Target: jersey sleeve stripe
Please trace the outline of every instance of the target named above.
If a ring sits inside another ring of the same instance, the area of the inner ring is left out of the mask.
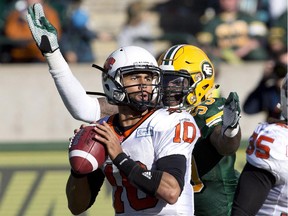
[[[206,119],[206,124],[209,128],[211,125],[215,125],[214,124],[222,121],[222,118],[221,118],[223,114],[223,110],[214,115]]]

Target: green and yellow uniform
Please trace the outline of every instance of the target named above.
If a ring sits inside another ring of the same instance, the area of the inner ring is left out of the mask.
[[[231,208],[233,200],[234,192],[236,188],[238,180],[238,174],[234,167],[236,156],[235,154],[231,156],[221,156],[212,145],[209,138],[215,127],[222,124],[223,107],[226,100],[225,98],[209,98],[194,109],[191,113],[194,117],[198,126],[201,131],[201,137],[196,144],[193,152],[194,164],[192,164],[193,169],[192,174],[191,183],[194,189],[195,203],[195,215],[198,216],[221,216],[230,215]]]

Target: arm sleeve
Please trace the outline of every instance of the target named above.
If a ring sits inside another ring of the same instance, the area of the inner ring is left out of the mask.
[[[274,176],[270,172],[253,166],[247,162],[240,176],[237,188],[236,190],[232,207],[232,213],[231,215],[235,216],[252,215],[256,215],[266,198],[269,192],[274,185],[276,180]]]
[[[185,180],[186,164],[186,160],[185,156],[181,155],[170,155],[159,159],[156,163],[157,169],[168,173],[175,177],[182,191],[184,186]]]
[[[80,83],[72,73],[67,63],[63,57],[59,49],[53,53],[49,54],[49,53],[45,54],[49,67],[49,71],[53,77],[57,90],[60,95],[65,106],[70,113],[75,119],[80,120],[86,122],[90,122],[98,120],[101,112],[100,107],[98,100],[87,95],[85,90]]]

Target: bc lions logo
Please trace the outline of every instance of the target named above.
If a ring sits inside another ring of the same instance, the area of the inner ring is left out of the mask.
[[[154,128],[150,126],[151,127],[143,128],[138,128],[136,132],[136,137],[144,137],[153,136],[153,134]]]
[[[110,70],[111,69],[113,65],[116,61],[113,57],[109,57],[106,61],[104,65],[104,69],[106,70]]]

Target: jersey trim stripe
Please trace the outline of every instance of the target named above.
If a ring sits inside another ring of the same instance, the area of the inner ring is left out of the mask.
[[[166,55],[164,56],[162,65],[172,65],[172,61],[173,63],[172,58],[173,60],[175,55],[182,46],[183,48],[183,45],[177,45],[179,46],[174,46],[169,49],[167,53],[166,51]]]
[[[206,123],[209,128],[211,125],[215,125],[214,124],[219,122],[222,121],[222,118],[221,118],[223,114],[223,110],[221,111],[216,114],[212,116],[207,119],[206,118]]]
[[[108,118],[107,122],[109,125],[118,136],[118,138],[119,138],[123,137],[124,139],[122,141],[125,139],[136,129],[149,117],[157,110],[155,109],[150,110],[147,114],[146,114],[131,128],[123,132],[122,136],[118,134],[116,130],[114,129],[113,124],[113,119],[114,119],[116,114],[113,115],[109,117],[109,120]]]

